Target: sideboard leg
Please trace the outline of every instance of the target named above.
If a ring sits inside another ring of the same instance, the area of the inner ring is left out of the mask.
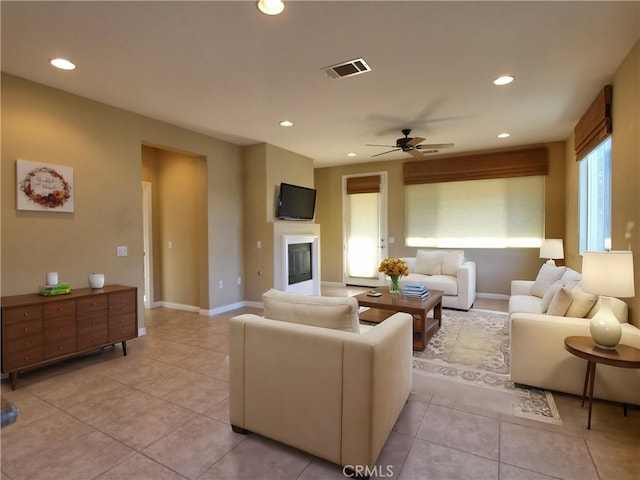
[[[10,373],[10,377],[11,385],[12,390],[15,390],[17,385],[18,376],[19,372],[17,371],[15,371]]]
[[[124,340],[120,343],[122,343],[123,351],[123,356],[127,356],[126,343],[126,341]]]

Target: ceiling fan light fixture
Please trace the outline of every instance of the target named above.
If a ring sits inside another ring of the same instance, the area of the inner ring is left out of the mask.
[[[511,134],[507,132],[502,132],[497,135],[497,138],[502,138],[500,139],[508,138],[512,135]]]
[[[293,122],[289,120],[284,120],[279,122],[279,125],[283,127],[289,127],[293,126]]]
[[[49,61],[51,65],[59,69],[70,71],[76,69],[76,65],[72,62],[66,59],[62,58],[54,58]]]
[[[277,15],[281,13],[284,9],[284,3],[280,0],[260,0],[256,3],[258,8],[263,14],[270,15]]]
[[[511,75],[504,75],[495,79],[493,82],[495,85],[500,86],[506,85],[512,83],[515,79],[515,77]]]

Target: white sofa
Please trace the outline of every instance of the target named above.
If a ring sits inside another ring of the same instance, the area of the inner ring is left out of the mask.
[[[476,291],[476,263],[465,259],[463,250],[454,250],[438,249],[436,250],[418,250],[416,256],[403,258],[409,269],[409,275],[401,278],[400,283],[401,287],[406,284],[420,284],[431,289],[444,291],[442,302],[443,307],[468,311],[475,301]]]
[[[234,317],[230,322],[230,422],[234,431],[244,433],[250,431],[289,445],[332,462],[361,472],[372,468],[408,397],[412,384],[412,316],[399,312],[377,326],[360,331],[357,301],[351,297],[318,297],[298,295],[271,290],[263,295],[265,317],[249,314]]]
[[[511,285],[511,295],[509,304],[511,351],[511,379],[515,383],[573,394],[582,395],[586,368],[586,361],[567,352],[564,347],[564,339],[569,336],[590,336],[589,323],[599,308],[600,301],[599,297],[589,299],[589,294],[580,289],[580,274],[567,267],[554,283],[538,282],[545,267],[543,266],[536,281],[514,280]],[[613,367],[597,364],[594,397],[629,404],[640,405],[640,370]],[[612,310],[622,325],[622,337],[620,343],[640,347],[640,328],[627,323],[628,311],[626,303],[612,297]],[[566,306],[560,306],[560,312],[554,312],[554,298],[563,296],[552,290],[558,287],[558,282],[565,287],[564,293],[571,292],[571,300],[565,316],[551,313],[560,313]],[[587,310],[584,315],[575,316]]]

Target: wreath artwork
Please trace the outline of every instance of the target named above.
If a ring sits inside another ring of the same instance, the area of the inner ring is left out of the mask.
[[[73,175],[73,169],[67,167],[47,165],[28,161],[18,160],[17,164],[18,198],[17,209],[22,210],[57,211],[74,212],[72,191]]]

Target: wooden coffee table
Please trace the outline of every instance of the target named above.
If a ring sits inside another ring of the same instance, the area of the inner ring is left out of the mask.
[[[365,292],[354,297],[358,300],[358,306],[371,307],[359,315],[360,319],[367,322],[380,323],[393,314],[399,312],[410,313],[413,317],[413,349],[421,351],[425,349],[428,342],[441,326],[442,312],[442,291],[434,290],[429,290],[429,295],[423,300],[404,298],[400,295],[392,295],[387,291],[379,290],[382,296],[376,297],[368,296]],[[430,310],[435,311],[432,318],[427,316]]]

